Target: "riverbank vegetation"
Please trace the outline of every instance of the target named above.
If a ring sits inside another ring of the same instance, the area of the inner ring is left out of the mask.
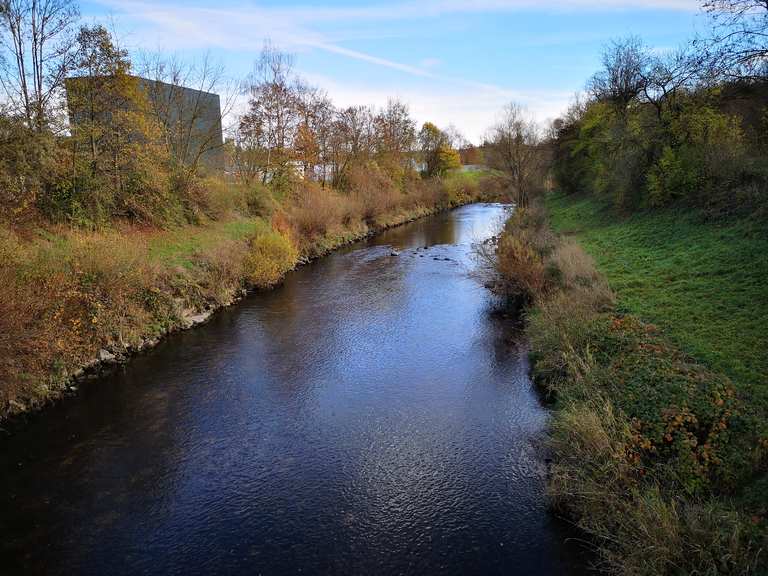
[[[533,138],[518,129],[519,141],[530,141],[529,151],[549,160],[553,182],[539,181],[537,200],[520,204],[495,244],[495,264],[501,278],[493,286],[513,302],[525,305],[534,379],[554,405],[550,444],[553,461],[548,486],[553,506],[582,528],[596,546],[598,569],[617,574],[765,574],[768,570],[768,418],[766,268],[768,187],[766,135],[768,105],[764,39],[768,16],[764,3],[723,1],[705,5],[715,18],[716,36],[667,54],[647,49],[637,37],[616,41],[606,49],[603,69],[590,80],[587,93],[543,137]]]
[[[182,83],[203,93],[224,92],[223,120],[233,116],[221,70],[206,59],[186,66],[158,55],[136,63],[103,26],[80,25],[75,3],[66,0],[44,3],[22,1],[0,4],[0,35],[3,54],[0,135],[0,418],[32,408],[59,394],[73,376],[99,361],[113,361],[155,343],[164,334],[202,320],[214,309],[232,302],[248,287],[271,288],[295,265],[373,232],[503,190],[503,178],[485,173],[461,173],[455,135],[428,123],[419,132],[405,105],[393,99],[382,109],[366,106],[337,109],[323,92],[308,85],[293,72],[291,57],[268,44],[257,60],[253,73],[239,88],[249,98],[246,110],[224,127],[225,143],[218,123],[205,124],[209,99],[179,91]]]
[[[601,273],[604,256],[598,256],[598,266],[572,237],[553,234],[544,208],[537,206],[515,212],[498,243],[497,258],[506,293],[530,303],[527,326],[535,380],[555,406],[550,442],[553,464],[548,486],[553,505],[592,537],[599,553],[598,567],[609,572],[627,574],[758,574],[765,568],[766,506],[765,470],[768,459],[765,389],[759,382],[731,378],[702,355],[690,353],[675,337],[675,330],[685,329],[671,318],[662,327],[650,322],[645,310],[626,305],[626,287],[609,272],[608,279]],[[558,220],[568,208],[557,207],[560,198],[548,201]],[[713,293],[704,302],[714,307],[718,297]],[[658,249],[675,255],[675,244]],[[744,355],[749,358],[760,352],[755,348]],[[746,338],[744,345],[761,345]]]

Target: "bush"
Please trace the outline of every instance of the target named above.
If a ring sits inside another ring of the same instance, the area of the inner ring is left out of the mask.
[[[274,286],[283,278],[284,274],[295,266],[298,258],[298,251],[288,238],[276,232],[270,232],[256,236],[251,242],[250,250],[246,262],[246,268],[250,282],[258,288],[268,288]]]
[[[391,178],[373,162],[362,166],[354,166],[349,170],[346,181],[346,186],[349,196],[357,206],[362,219],[369,223],[375,223],[376,219],[392,211],[400,205],[401,193]]]
[[[269,188],[259,183],[254,183],[244,191],[245,201],[248,214],[266,219],[271,218],[278,206]]]
[[[54,138],[48,134],[39,135],[28,129],[20,119],[6,115],[0,107],[0,220],[18,223],[35,219],[37,207],[45,201],[44,190],[53,184],[58,162]]]
[[[295,232],[300,239],[313,240],[340,226],[352,208],[349,199],[328,188],[323,188],[319,183],[304,180],[296,192],[296,197],[288,212],[290,220]]]
[[[541,297],[550,289],[552,280],[545,261],[553,248],[553,238],[546,226],[543,210],[540,206],[536,205],[526,209],[518,208],[507,222],[497,244],[496,251],[497,269],[503,281],[499,288],[508,299],[524,303],[529,303]]]

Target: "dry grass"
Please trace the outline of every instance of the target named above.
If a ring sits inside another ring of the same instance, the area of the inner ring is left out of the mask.
[[[375,224],[377,219],[400,207],[402,203],[402,196],[400,191],[389,176],[374,165],[367,166],[356,166],[351,169],[347,177],[347,184],[350,198],[357,206],[360,216],[366,223]]]
[[[248,251],[247,238],[239,239],[240,229],[226,224],[216,228],[189,228],[184,232],[148,232],[134,229],[117,231],[91,232],[64,229],[34,240],[22,241],[8,229],[0,232],[0,368],[3,378],[0,394],[0,414],[6,414],[39,404],[57,392],[69,376],[93,359],[101,347],[119,352],[138,345],[143,338],[156,336],[179,325],[181,309],[200,309],[228,302],[246,280],[245,262]],[[159,257],[152,248],[162,244],[165,251]],[[197,245],[189,240],[197,236],[206,240]]]
[[[303,182],[296,192],[295,199],[288,211],[288,215],[296,236],[303,240],[311,241],[340,227],[344,221],[349,221],[350,215],[354,213],[354,208],[350,204],[350,199],[329,188],[324,188],[315,182]]]

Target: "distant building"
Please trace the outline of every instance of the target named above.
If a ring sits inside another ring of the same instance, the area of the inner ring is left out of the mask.
[[[166,131],[169,146],[174,157],[185,164],[191,164],[197,160],[201,165],[211,170],[223,171],[225,167],[225,160],[220,99],[219,95],[159,81],[131,76],[137,80],[139,89],[145,92],[152,112]],[[72,77],[65,80],[69,112],[70,123],[76,125],[84,116],[84,112],[73,105],[73,100],[70,96],[78,83],[86,81],[87,77]]]

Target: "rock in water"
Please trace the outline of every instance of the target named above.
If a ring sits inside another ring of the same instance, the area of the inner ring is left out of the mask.
[[[97,356],[99,361],[105,363],[113,362],[116,360],[116,356],[110,352],[105,349],[100,349]]]

